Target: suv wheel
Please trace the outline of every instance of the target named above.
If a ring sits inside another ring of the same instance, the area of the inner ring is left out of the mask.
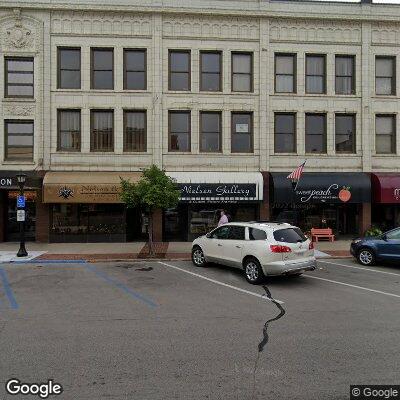
[[[360,250],[357,255],[357,259],[360,264],[367,266],[374,265],[375,261],[375,256],[372,250],[371,250],[367,248],[364,248]]]
[[[192,250],[192,261],[195,266],[199,267],[203,267],[207,265],[203,251],[199,246],[195,246]]]
[[[244,263],[244,270],[246,279],[249,283],[253,284],[257,284],[261,282],[265,279],[265,276],[258,260],[254,258],[247,258]]]

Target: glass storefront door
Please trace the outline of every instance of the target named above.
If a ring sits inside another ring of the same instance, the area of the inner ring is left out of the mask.
[[[17,191],[7,191],[7,210],[6,233],[6,241],[20,241],[20,224],[17,220],[17,208],[16,203],[19,192]],[[25,214],[26,218],[25,225],[25,241],[35,241],[36,233],[36,191],[25,191],[24,194],[26,199],[25,206]]]

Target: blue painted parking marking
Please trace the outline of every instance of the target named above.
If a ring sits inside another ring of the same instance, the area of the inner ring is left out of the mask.
[[[149,306],[153,308],[157,307],[158,305],[150,299],[135,291],[130,288],[122,283],[110,277],[102,271],[98,270],[95,266],[87,264],[85,267],[88,270],[96,274],[100,278],[106,282],[122,290],[126,293],[131,297],[144,303]]]
[[[6,272],[1,268],[0,269],[0,276],[3,286],[4,291],[7,297],[9,302],[12,309],[17,309],[20,307],[19,306],[14,296],[13,290],[12,289],[9,283]]]

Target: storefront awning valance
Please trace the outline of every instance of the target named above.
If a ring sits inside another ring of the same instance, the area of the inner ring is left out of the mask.
[[[133,182],[137,182],[143,175],[139,172],[47,172],[43,181],[43,203],[120,203],[119,193],[121,189],[120,184],[120,178],[127,179]]]
[[[304,173],[301,177],[295,193],[292,188],[291,181],[287,179],[288,173],[271,173],[270,187],[271,197],[271,201],[276,204],[296,203],[305,204],[338,203],[338,204],[349,203],[370,203],[371,199],[371,185],[369,175],[364,173]]]
[[[395,204],[400,204],[400,174],[388,173],[372,173],[371,177],[373,193],[373,198],[374,202],[378,203]]]
[[[257,172],[167,172],[168,175],[176,180],[179,188],[182,192],[181,201],[195,202],[200,201],[219,201],[223,202],[234,201],[259,201],[263,200],[263,178],[261,173]]]

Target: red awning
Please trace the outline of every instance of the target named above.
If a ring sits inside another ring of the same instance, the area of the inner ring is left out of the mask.
[[[373,201],[376,203],[397,204],[396,203],[400,204],[400,174],[388,173],[372,173],[371,175],[373,196]]]

